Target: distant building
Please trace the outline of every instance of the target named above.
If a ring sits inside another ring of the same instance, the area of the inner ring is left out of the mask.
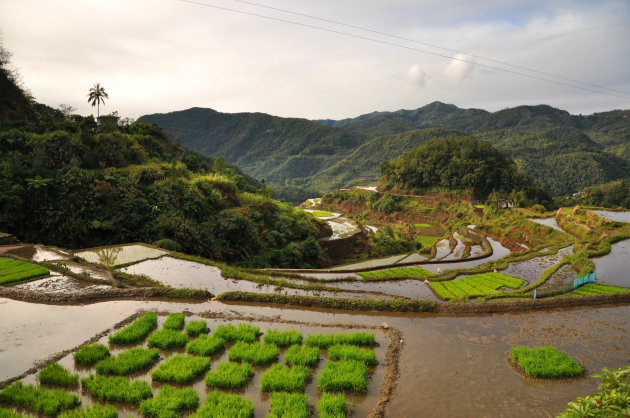
[[[507,199],[500,199],[502,200],[498,200],[496,204],[497,209],[510,209],[514,208],[514,204],[511,200]]]

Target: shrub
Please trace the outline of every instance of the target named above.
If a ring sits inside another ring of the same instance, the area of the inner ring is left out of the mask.
[[[350,408],[347,406],[344,394],[323,393],[320,398],[317,407],[318,414],[320,418],[336,418],[345,417]]]
[[[68,411],[63,413],[58,416],[58,418],[118,418],[118,413],[116,409],[110,405],[94,404],[85,408]]]
[[[109,342],[112,344],[129,344],[138,342],[145,338],[157,325],[157,315],[150,311],[134,321],[133,323],[112,335],[109,336]]]
[[[279,350],[275,345],[269,344],[262,344],[257,342],[253,343],[248,343],[240,341],[229,349],[228,354],[228,358],[230,361],[245,362],[256,365],[268,364],[277,360],[279,356]]]
[[[143,369],[153,364],[159,357],[159,351],[156,349],[146,349],[139,347],[135,347],[121,353],[117,356],[113,356],[100,361],[95,365],[96,371],[103,374],[127,375]]]
[[[344,391],[363,392],[367,392],[368,386],[367,376],[368,374],[367,366],[361,362],[350,360],[337,362],[329,361],[318,377],[318,389],[323,392],[339,392]]]
[[[218,365],[215,371],[209,371],[205,377],[205,381],[208,386],[223,388],[242,388],[248,380],[254,375],[254,371],[250,364],[244,362],[241,364],[230,362],[225,362]]]
[[[344,345],[336,344],[328,348],[328,355],[331,360],[355,360],[360,361],[368,365],[377,365],[378,363],[375,352],[371,349],[366,349],[351,345]]]
[[[286,330],[286,331],[271,329],[266,332],[264,336],[264,342],[266,343],[273,344],[280,347],[285,347],[296,344],[301,344],[303,339],[302,334],[294,330]]]
[[[305,366],[312,367],[316,365],[319,359],[319,353],[320,351],[318,347],[304,346],[298,345],[294,345],[289,348],[285,354],[284,359],[287,364],[294,365],[301,365]]]
[[[270,395],[271,403],[271,410],[267,417],[268,418],[279,418],[283,417],[300,418],[309,418],[310,414],[308,408],[308,399],[306,395],[297,393],[275,392]]]
[[[529,348],[522,346],[511,347],[512,359],[522,368],[527,375],[538,378],[552,378],[573,377],[581,374],[583,369],[575,360],[553,347],[549,346]]]
[[[201,357],[179,354],[169,358],[156,369],[151,372],[152,379],[162,382],[174,382],[182,384],[187,383],[201,374],[210,368],[210,359],[206,357]]]
[[[374,345],[374,333],[358,332],[353,333],[339,334],[316,334],[308,335],[305,341],[305,344],[311,346],[316,346],[322,348],[327,348],[336,344],[359,345]]]
[[[108,348],[104,345],[99,343],[95,343],[90,345],[82,347],[72,355],[77,364],[85,366],[91,366],[99,361],[104,359],[110,356],[110,352]]]
[[[294,366],[289,368],[281,364],[274,364],[261,375],[261,390],[266,391],[303,392],[305,391],[306,381],[310,375],[308,368],[304,366]]]
[[[225,347],[225,341],[221,338],[217,337],[214,335],[200,335],[199,337],[189,342],[186,346],[186,352],[197,355],[205,356],[209,356],[216,353],[221,350]]]
[[[157,396],[153,399],[148,399],[141,402],[140,407],[141,411],[145,416],[163,418],[172,418],[180,416],[181,411],[195,408],[199,402],[199,396],[195,390],[190,388],[179,389],[168,385],[163,385]]]
[[[187,334],[190,336],[197,336],[201,334],[209,332],[208,331],[206,321],[200,320],[196,321],[192,321],[187,324],[185,329]]]
[[[173,330],[169,329],[163,329],[154,332],[149,336],[147,340],[148,346],[154,348],[169,349],[175,347],[185,347],[187,340],[186,335],[178,331]]]
[[[182,251],[182,248],[180,244],[173,240],[171,239],[165,238],[154,242],[153,245],[169,251]]]
[[[0,402],[13,405],[47,415],[57,415],[60,411],[72,408],[80,404],[79,397],[64,390],[50,390],[36,387],[33,385],[23,385],[22,382],[18,381],[3,389],[0,393]]]
[[[126,402],[138,404],[143,400],[153,397],[150,385],[146,381],[137,380],[132,382],[129,378],[123,377],[117,377],[95,376],[90,373],[90,376],[81,379],[81,383],[84,389],[85,389],[94,396],[104,401]]]
[[[260,330],[258,327],[247,324],[239,324],[238,327],[231,324],[226,325],[222,325],[218,326],[214,334],[228,342],[241,341],[248,342],[252,342],[257,341],[260,334]]]
[[[222,393],[215,390],[208,395],[203,406],[199,408],[194,416],[200,418],[248,418],[254,415],[254,408],[251,400],[247,399],[235,394]]]
[[[171,313],[167,318],[163,325],[164,329],[176,330],[180,330],[184,327],[185,316],[183,313]]]
[[[51,384],[63,386],[70,386],[78,384],[78,374],[70,374],[70,372],[62,366],[57,363],[50,363],[40,370],[37,376],[37,380],[42,384]]]

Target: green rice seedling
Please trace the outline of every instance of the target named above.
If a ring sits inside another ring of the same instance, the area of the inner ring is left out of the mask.
[[[362,362],[350,360],[336,362],[332,361],[327,362],[324,368],[319,375],[317,384],[320,391],[325,392],[339,392],[343,391],[362,392],[367,392],[368,386],[368,373],[367,366]]]
[[[0,392],[0,402],[48,415],[55,415],[64,410],[76,407],[80,402],[78,396],[64,390],[59,389],[55,390],[50,390],[32,385],[24,385],[18,381],[5,388]]]
[[[109,349],[104,345],[99,343],[95,343],[90,345],[84,346],[74,353],[73,356],[75,363],[85,366],[91,366],[101,360],[111,356]]]
[[[181,332],[169,329],[164,329],[153,332],[148,338],[147,341],[148,346],[153,348],[170,349],[176,347],[185,347],[187,340],[186,335]]]
[[[350,408],[346,401],[344,394],[323,393],[320,398],[317,407],[318,414],[320,418],[344,418],[347,412],[349,412]]]
[[[303,339],[302,334],[294,330],[279,330],[271,329],[266,332],[263,339],[265,343],[273,344],[280,347],[287,347],[296,344],[301,344]]]
[[[225,347],[225,341],[221,338],[214,335],[200,335],[199,337],[189,342],[186,346],[186,352],[197,355],[204,356],[209,356],[214,354],[221,350]]]
[[[623,293],[630,292],[630,288],[619,287],[607,285],[596,283],[589,283],[580,287],[571,293],[573,295],[581,295],[602,294]]]
[[[305,340],[305,344],[311,346],[316,346],[322,348],[327,348],[333,345],[338,344],[361,345],[367,345],[371,346],[374,345],[374,333],[358,332],[353,333],[337,334],[309,334]]]
[[[561,378],[578,376],[583,372],[583,368],[572,358],[561,352],[554,347],[549,346],[529,348],[522,346],[511,347],[511,354],[512,358],[523,370],[527,375],[537,378]]]
[[[133,323],[119,331],[109,336],[109,340],[110,344],[127,344],[136,343],[144,339],[157,325],[157,315],[152,312],[148,312],[141,317],[135,320]]]
[[[24,418],[24,415],[17,413],[12,410],[0,407],[0,418]]]
[[[139,347],[135,347],[121,353],[117,356],[113,356],[100,361],[96,363],[95,368],[98,373],[118,375],[127,375],[146,368],[154,363],[159,357],[159,351],[156,349],[147,349]]]
[[[277,360],[279,356],[279,350],[275,345],[255,342],[253,343],[248,343],[241,341],[239,341],[228,350],[228,358],[230,361],[245,362],[256,365],[268,364]]]
[[[207,324],[206,321],[200,320],[196,321],[192,321],[187,324],[185,328],[186,333],[190,336],[197,336],[201,334],[204,334],[208,332]]]
[[[238,327],[231,324],[218,326],[214,334],[214,335],[223,339],[227,342],[233,342],[237,341],[252,342],[257,341],[260,334],[260,329],[258,327],[247,324],[239,324]]]
[[[401,267],[389,269],[379,270],[364,272],[358,272],[359,275],[366,279],[375,280],[381,279],[385,280],[395,278],[421,278],[435,274],[421,267],[418,266],[414,267]]]
[[[304,366],[299,366],[299,365],[289,368],[281,364],[274,364],[261,375],[261,390],[266,391],[303,392],[305,391],[306,381],[310,375],[309,369]]]
[[[208,386],[223,388],[242,388],[248,380],[254,375],[254,371],[250,364],[244,362],[240,364],[232,362],[223,362],[217,366],[216,371],[210,371],[206,374],[205,381]]]
[[[125,377],[117,377],[95,376],[90,373],[90,376],[81,379],[81,384],[84,389],[94,396],[104,401],[125,402],[138,404],[143,400],[153,397],[150,385],[147,382],[139,380],[133,381]]]
[[[336,344],[328,348],[328,355],[331,360],[353,360],[360,361],[369,366],[373,366],[379,364],[373,349],[367,349],[350,345],[344,345]]]
[[[24,261],[7,258],[0,258],[0,285],[19,282],[49,275],[50,271],[38,265],[29,263]]]
[[[310,213],[316,217],[329,217],[334,216],[333,213],[324,211],[315,211]]]
[[[288,417],[295,418],[310,418],[310,413],[308,409],[308,398],[305,394],[280,392],[273,392],[270,397],[271,401],[271,410],[267,417],[268,418],[284,418]]]
[[[292,365],[300,365],[310,367],[312,367],[316,365],[319,359],[319,354],[320,350],[318,347],[310,346],[293,345],[289,348],[285,354],[284,359],[287,364]]]
[[[179,389],[169,385],[163,385],[158,394],[155,398],[142,401],[140,405],[140,409],[144,416],[162,418],[176,418],[181,416],[181,412],[185,410],[190,410],[197,407],[199,403],[199,395],[194,389],[188,388]]]
[[[205,357],[199,357],[190,355],[178,354],[169,358],[156,369],[151,372],[151,379],[162,382],[174,382],[184,384],[189,382],[209,369],[211,362],[209,358]]]
[[[70,386],[78,384],[78,374],[72,374],[62,366],[57,363],[50,363],[40,370],[37,376],[37,380],[42,384],[50,384],[62,386]]]
[[[215,390],[207,396],[203,406],[199,408],[195,414],[188,417],[205,418],[248,418],[254,415],[254,408],[251,400],[235,394],[222,393]]]
[[[117,418],[118,414],[117,410],[111,405],[107,405],[93,404],[92,406],[84,407],[86,408],[77,409],[65,412],[59,415],[58,418]]]
[[[177,330],[175,331],[182,330],[184,325],[185,317],[184,313],[171,313],[167,318],[163,325],[163,329]]]

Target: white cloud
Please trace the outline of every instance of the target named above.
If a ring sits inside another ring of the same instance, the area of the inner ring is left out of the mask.
[[[473,63],[474,61],[473,57],[459,53],[454,55],[453,59],[449,63],[444,70],[444,75],[446,80],[447,86],[454,87],[458,86],[471,75],[475,67]]]
[[[425,86],[426,82],[426,78],[427,76],[425,72],[421,70],[420,64],[416,63],[408,70],[405,79],[410,83],[421,87]]]

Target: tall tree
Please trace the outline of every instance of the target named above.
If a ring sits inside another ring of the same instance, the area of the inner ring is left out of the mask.
[[[97,120],[100,115],[100,103],[105,103],[105,98],[108,98],[108,94],[105,91],[104,87],[100,86],[100,83],[96,83],[90,90],[88,96],[88,102],[94,107],[96,104],[97,108]]]

